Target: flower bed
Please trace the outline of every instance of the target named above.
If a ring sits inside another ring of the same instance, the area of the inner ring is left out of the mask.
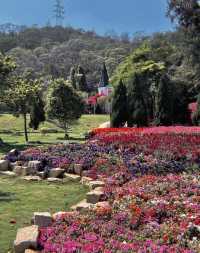
[[[95,130],[92,138],[85,144],[58,145],[42,149],[30,149],[20,153],[17,157],[8,157],[9,160],[20,162],[24,164],[31,160],[40,160],[43,165],[42,169],[61,167],[75,174],[74,165],[78,164],[82,167],[84,175],[97,179],[104,180],[106,184],[104,188],[104,200],[109,202],[109,206],[96,208],[88,212],[64,214],[58,217],[51,227],[40,230],[39,244],[44,253],[110,253],[114,252],[147,253],[200,253],[200,247],[200,128],[177,127],[162,128],[130,129],[107,129]]]
[[[32,160],[38,160],[42,162],[41,170],[50,170],[59,167],[66,169],[67,172],[74,173],[74,164],[81,164],[85,176],[89,176],[95,179],[104,177],[106,178],[114,174],[119,171],[125,171],[133,176],[138,176],[146,174],[154,174],[158,175],[170,173],[179,173],[185,171],[195,171],[199,169],[200,161],[200,134],[198,134],[198,128],[194,128],[194,132],[192,134],[192,128],[185,128],[188,129],[187,133],[175,130],[168,133],[166,132],[166,128],[158,128],[157,133],[150,133],[148,128],[141,133],[128,131],[115,132],[98,134],[86,144],[76,144],[51,146],[47,148],[38,149],[29,149],[20,153],[17,157],[9,156],[6,158],[13,162],[18,161],[25,165]]]
[[[145,176],[134,180],[120,187],[108,187],[107,189],[112,196],[110,199],[111,207],[102,208],[98,208],[86,214],[77,215],[76,213],[65,216],[61,216],[57,219],[52,227],[45,229],[41,229],[40,240],[40,245],[44,248],[44,252],[53,253],[84,252],[108,252],[132,252],[173,253],[200,252],[200,246],[199,242],[200,238],[200,190],[199,185],[200,181],[200,177],[183,175],[181,176],[168,175],[167,177]]]

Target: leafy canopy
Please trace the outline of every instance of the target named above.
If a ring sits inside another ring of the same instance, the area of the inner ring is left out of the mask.
[[[159,72],[165,69],[165,63],[161,61],[155,61],[152,56],[152,49],[148,43],[144,43],[139,47],[135,50],[134,50],[132,54],[126,58],[124,62],[119,65],[114,74],[112,78],[112,82],[115,84],[119,83],[120,79],[121,79],[126,83],[131,80],[132,76],[134,76],[135,73],[140,74],[148,74],[150,75],[156,73],[154,72]]]
[[[81,116],[83,112],[84,108],[84,103],[83,105],[82,97],[76,92],[72,86],[67,83],[64,79],[57,79],[53,81],[52,82],[48,92],[46,109],[48,117],[52,119],[57,119],[61,126],[66,132],[69,124],[70,125],[74,120],[78,120]]]

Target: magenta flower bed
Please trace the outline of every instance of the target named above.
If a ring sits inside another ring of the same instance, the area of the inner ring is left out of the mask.
[[[73,154],[73,162],[77,159],[82,161],[86,158],[93,162],[87,164],[86,174],[96,179],[103,179],[106,183],[104,190],[105,198],[110,204],[104,207],[99,207],[91,211],[82,213],[68,213],[57,218],[51,227],[41,229],[39,243],[44,253],[127,253],[200,253],[200,174],[199,170],[200,158],[200,128],[169,127],[171,128],[164,128],[132,129],[112,129],[96,130],[95,135],[89,142],[77,148],[73,147],[74,152],[67,154]],[[66,147],[60,147],[55,153],[60,155],[66,152]],[[51,150],[56,157],[52,147]]]
[[[58,217],[51,228],[41,229],[39,242],[45,253],[51,253],[85,252],[89,253],[112,252],[126,252],[179,253],[200,252],[200,189],[199,185],[200,181],[200,177],[196,175],[179,175],[181,176],[168,175],[167,177],[151,176],[144,176],[129,182],[120,187],[113,187],[108,185],[106,190],[111,194],[110,201],[110,207],[98,208],[94,211],[84,214],[73,213],[65,216]]]

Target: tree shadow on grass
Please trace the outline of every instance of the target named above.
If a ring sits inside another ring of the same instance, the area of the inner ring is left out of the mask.
[[[4,192],[0,191],[0,203],[3,202],[10,202],[16,200],[15,193],[8,192]]]
[[[14,143],[10,144],[6,143],[4,143],[0,145],[0,153],[4,153],[5,154],[9,152],[10,150],[15,149],[19,150],[23,150],[28,147],[26,144],[20,144]]]
[[[81,141],[85,141],[85,138],[83,137],[71,137],[67,138],[67,139],[63,137],[64,138],[60,137],[57,137],[57,140],[68,141],[77,141],[77,142]]]

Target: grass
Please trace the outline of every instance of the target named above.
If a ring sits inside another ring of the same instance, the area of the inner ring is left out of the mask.
[[[38,182],[34,183],[32,182],[25,182],[19,179],[14,178],[14,179],[4,177],[0,177],[0,253],[5,253],[11,250],[16,234],[17,229],[20,227],[28,226],[34,211],[48,211],[52,213],[59,211],[69,210],[70,206],[84,199],[86,193],[88,189],[79,184],[49,184],[46,182]],[[13,225],[12,221],[16,222]]]
[[[74,204],[85,198],[87,190],[86,188],[78,184],[57,185],[44,182],[36,183],[30,182],[30,184],[19,179],[12,179],[0,176],[0,253],[7,253],[11,248],[16,235],[17,228],[27,226],[32,216],[34,211],[50,211],[51,213],[63,210],[67,210]],[[23,118],[16,118],[9,114],[2,114],[0,117],[0,136],[6,144],[0,147],[0,156],[2,156],[10,150],[14,148],[21,150],[27,148],[24,140],[23,131]],[[108,121],[109,116],[105,115],[85,115],[71,128],[70,135],[70,140],[80,142],[84,140],[84,134],[88,131],[99,126],[103,122]],[[59,131],[56,133],[43,135],[38,131],[33,131],[29,129],[29,139],[31,142],[35,142],[39,141],[41,143],[36,145],[46,145],[56,143],[63,141],[64,133],[60,128],[49,122],[46,122],[39,127],[42,128],[55,128]],[[17,221],[13,225],[12,221]]]
[[[0,117],[0,136],[6,144],[0,147],[0,155],[3,155],[13,148],[16,148],[20,150],[25,149],[27,146],[24,141],[23,128],[23,120],[21,117],[17,118],[9,114],[2,114]],[[71,129],[69,133],[70,137],[70,141],[77,141],[79,142],[84,141],[84,134],[90,130],[97,127],[104,122],[109,120],[109,115],[83,115],[79,121],[71,127]],[[63,141],[64,133],[60,128],[49,122],[44,122],[46,123],[41,124],[40,128],[53,128],[58,130],[58,133],[55,133],[43,135],[40,132],[40,130],[36,131],[29,129],[29,138],[30,142],[34,142],[34,145],[46,145],[56,143]],[[36,144],[39,140],[40,144]]]

